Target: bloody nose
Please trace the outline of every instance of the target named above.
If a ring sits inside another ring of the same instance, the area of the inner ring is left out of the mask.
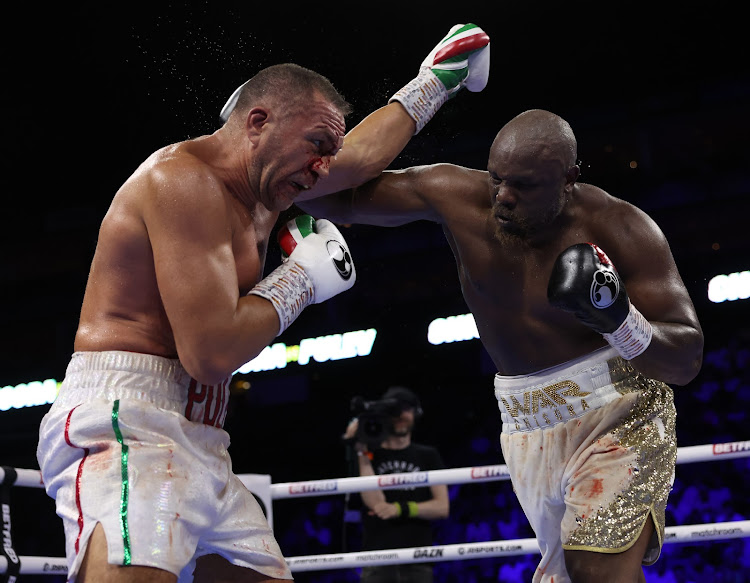
[[[329,174],[331,158],[330,156],[324,156],[313,161],[310,165],[310,170],[320,178],[326,178]]]

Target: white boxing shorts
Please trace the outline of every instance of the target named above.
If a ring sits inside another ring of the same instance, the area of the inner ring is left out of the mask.
[[[676,456],[675,413],[672,390],[665,384],[642,376],[612,348],[606,347],[581,358],[529,375],[495,377],[494,384],[503,423],[501,445],[515,493],[535,533],[542,556],[533,578],[533,583],[564,583],[570,581],[565,568],[564,550],[581,550],[602,553],[622,553],[636,542],[649,516],[653,519],[655,531],[642,563],[650,565],[658,559],[663,542],[666,503],[673,481]]]
[[[202,385],[191,378],[177,360],[130,352],[112,351],[108,352],[76,352],[70,361],[58,396],[41,423],[37,455],[47,493],[56,500],[56,509],[64,524],[69,581],[75,581],[91,535],[97,523],[101,523],[107,540],[109,564],[151,566],[176,574],[180,583],[192,581],[197,557],[217,553],[235,565],[250,568],[269,577],[293,579],[258,501],[233,473],[228,448],[230,437],[222,428],[228,403],[230,378],[215,386]]]

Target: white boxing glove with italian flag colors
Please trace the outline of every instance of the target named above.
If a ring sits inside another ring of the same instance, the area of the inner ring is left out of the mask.
[[[279,335],[296,319],[304,308],[313,303],[320,303],[352,287],[356,280],[356,273],[349,249],[342,235],[332,222],[324,219],[316,220],[308,215],[302,215],[286,223],[280,230],[277,237],[282,250],[282,264],[253,288],[249,293],[265,298],[272,303],[279,317]]]
[[[445,102],[454,96],[464,87],[473,92],[480,92],[487,84],[489,72],[489,36],[479,27],[474,24],[456,24],[449,32],[433,49],[421,64],[418,76],[393,95],[389,102],[396,101],[400,102],[415,121],[417,126],[415,134],[419,132]]]

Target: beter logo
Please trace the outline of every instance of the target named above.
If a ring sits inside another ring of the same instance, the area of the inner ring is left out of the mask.
[[[612,305],[619,295],[619,283],[617,278],[610,269],[601,268],[594,274],[591,286],[590,293],[591,302],[597,309],[603,309]]]
[[[470,474],[471,479],[482,479],[494,477],[508,475],[507,468],[496,466],[490,466],[488,467],[472,467]]]
[[[2,504],[2,521],[3,525],[2,529],[3,545],[3,550],[9,560],[15,564],[18,564],[19,560],[12,546],[11,531],[11,527],[10,506],[7,504]]]
[[[333,261],[334,265],[341,277],[345,280],[349,280],[353,272],[353,262],[349,253],[338,240],[327,240],[326,247],[328,252]]]
[[[424,483],[428,482],[427,473],[425,472],[415,472],[412,474],[403,474],[383,475],[378,477],[378,485],[384,487],[388,486],[405,485]]]
[[[289,486],[289,494],[301,494],[317,492],[328,492],[337,490],[338,483],[335,481],[328,481],[330,482],[314,483],[305,483],[293,484]]]
[[[719,455],[745,451],[750,449],[750,441],[746,441],[744,442],[734,442],[717,444],[713,444],[713,455]]]

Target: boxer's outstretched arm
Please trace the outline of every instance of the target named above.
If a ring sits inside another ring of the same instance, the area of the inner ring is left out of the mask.
[[[443,213],[449,213],[451,205],[455,202],[470,176],[474,179],[482,172],[449,164],[434,164],[436,165],[417,166],[395,171],[385,171],[375,179],[355,188],[303,202],[295,201],[298,206],[312,215],[325,217],[338,224],[351,223],[390,227],[421,220],[443,223]]]
[[[318,182],[312,189],[297,197],[298,202],[355,187],[374,178],[389,166],[415,133],[419,132],[445,102],[454,97],[464,88],[472,92],[482,91],[486,86],[489,74],[490,42],[489,36],[478,26],[470,24],[456,24],[430,52],[420,65],[418,75],[392,96],[388,105],[373,112],[346,135],[342,148],[333,161],[327,178]]]
[[[400,104],[393,102],[370,114],[346,135],[341,149],[331,163],[329,174],[325,179],[320,180],[308,191],[301,193],[294,202],[299,202],[355,187],[376,177],[389,166],[408,143],[414,133],[416,125],[414,121]]]

